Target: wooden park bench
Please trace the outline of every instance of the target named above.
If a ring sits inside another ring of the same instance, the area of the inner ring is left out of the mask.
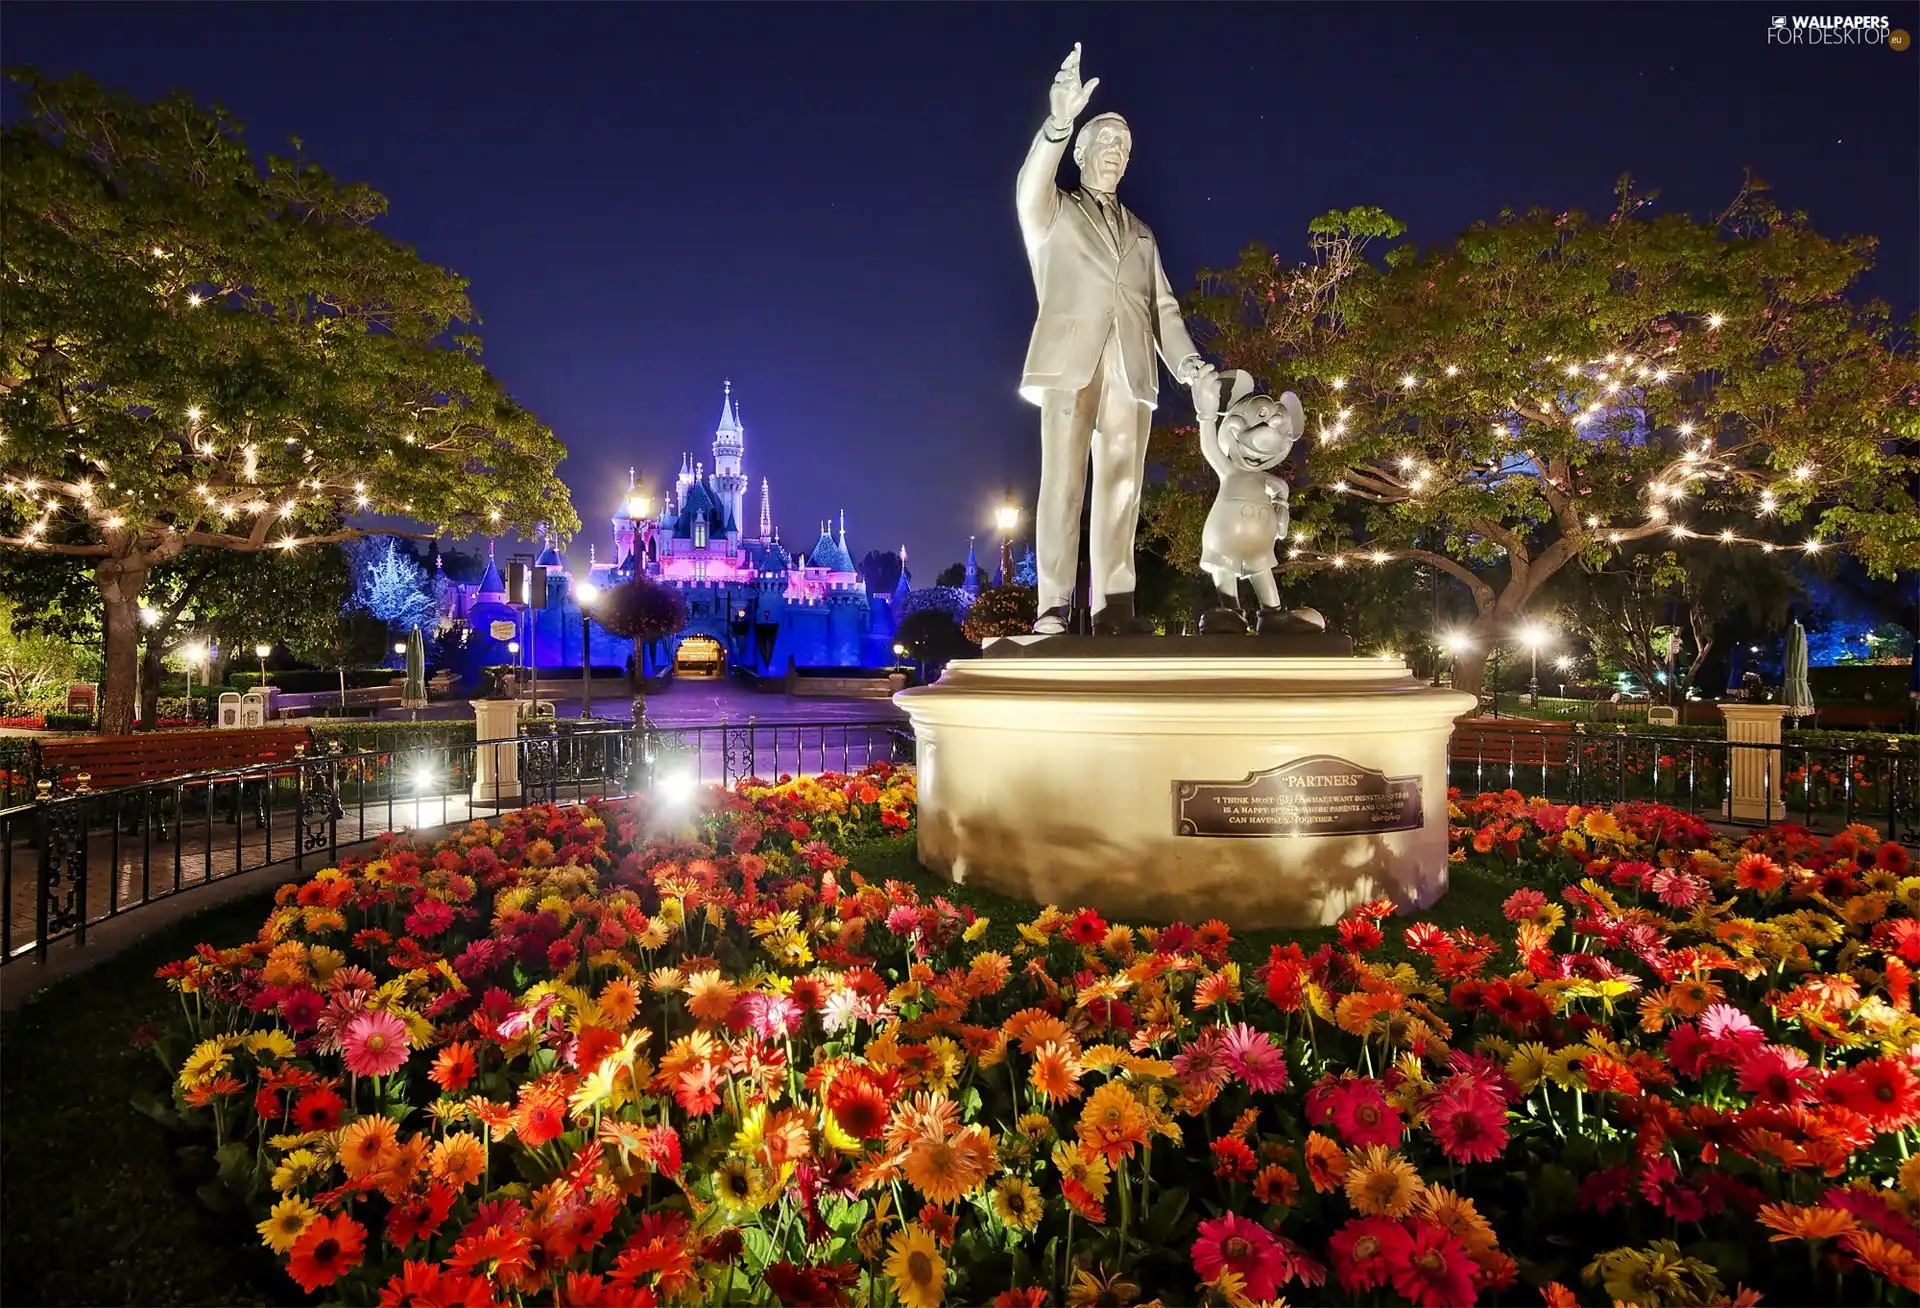
[[[236,789],[235,819],[246,784],[293,775],[292,762],[311,749],[311,736],[306,726],[283,725],[257,728],[157,731],[69,740],[37,740],[34,744],[34,775],[56,795],[83,790],[96,792],[217,773],[249,771]],[[254,785],[256,824],[265,825],[264,790]],[[152,812],[164,835],[165,819],[157,805]]]
[[[1536,774],[1567,767],[1573,730],[1571,723],[1556,721],[1467,718],[1456,721],[1449,747],[1450,762],[1473,765],[1486,780],[1509,784],[1527,770]]]

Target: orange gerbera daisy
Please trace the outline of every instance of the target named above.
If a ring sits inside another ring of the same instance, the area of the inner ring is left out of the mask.
[[[730,1016],[738,997],[738,991],[731,981],[724,977],[716,970],[710,969],[693,974],[687,981],[687,999],[688,1009],[696,1019],[705,1022],[722,1022]]]
[[[1063,1021],[1042,1009],[1034,1008],[1014,1014],[1004,1025],[1010,1038],[1018,1040],[1023,1053],[1031,1054],[1045,1042],[1064,1041],[1070,1038],[1069,1029]]]
[[[480,1179],[485,1171],[485,1151],[483,1143],[478,1137],[466,1132],[457,1132],[448,1135],[434,1145],[430,1157],[429,1168],[434,1177],[458,1190]]]
[[[923,1092],[914,1095],[896,1108],[886,1128],[886,1137],[889,1147],[896,1150],[903,1149],[914,1140],[922,1138],[946,1139],[958,1130],[960,1122],[959,1106],[942,1093]]]
[[[1856,1230],[1841,1236],[1841,1245],[1864,1265],[1888,1280],[1910,1291],[1920,1292],[1920,1259],[1901,1245],[1875,1232]]]
[[[528,1148],[536,1148],[558,1137],[566,1128],[566,1099],[556,1090],[524,1087],[515,1115],[514,1131]]]
[[[1050,1041],[1035,1050],[1030,1082],[1034,1089],[1051,1104],[1080,1097],[1079,1081],[1085,1070],[1069,1037],[1069,1042]]]
[[[471,1045],[464,1041],[453,1041],[439,1051],[429,1072],[429,1079],[447,1094],[458,1094],[477,1074],[477,1061]]]
[[[610,1026],[617,1030],[624,1030],[631,1022],[637,1013],[640,1000],[638,988],[633,980],[622,975],[609,981],[599,994],[597,1002],[602,1015]]]
[[[1308,1134],[1305,1144],[1305,1155],[1309,1179],[1318,1193],[1325,1193],[1340,1187],[1344,1182],[1347,1172],[1346,1156],[1340,1146],[1331,1138],[1317,1131],[1313,1131]]]
[[[1777,1232],[1769,1238],[1771,1242],[1827,1239],[1845,1235],[1858,1229],[1858,1220],[1851,1212],[1822,1206],[1808,1206],[1789,1204],[1765,1204],[1759,1210],[1757,1216],[1761,1224]]]
[[[1087,1148],[1100,1154],[1112,1165],[1118,1165],[1146,1140],[1148,1125],[1146,1114],[1124,1083],[1109,1081],[1096,1090],[1085,1106],[1077,1124],[1077,1135]]]
[[[1723,988],[1716,983],[1703,978],[1689,978],[1674,983],[1668,991],[1672,1008],[1683,1017],[1691,1018],[1704,1011],[1706,1007],[1724,998]]]
[[[1396,1219],[1406,1216],[1414,1207],[1421,1193],[1421,1182],[1415,1169],[1396,1153],[1376,1144],[1363,1151],[1355,1150],[1349,1156],[1344,1186],[1347,1197],[1355,1209],[1365,1215],[1383,1215]]]
[[[342,1135],[339,1150],[340,1163],[350,1179],[387,1169],[399,1156],[399,1148],[396,1123],[383,1116],[374,1115],[360,1118],[346,1127]]]
[[[970,1127],[951,1139],[923,1138],[913,1144],[905,1159],[905,1171],[909,1182],[932,1202],[944,1205],[977,1189],[991,1169],[993,1153],[990,1137],[980,1127]]]
[[[323,1216],[315,1219],[305,1228],[292,1248],[287,1269],[290,1276],[309,1294],[336,1281],[362,1261],[364,1253],[365,1228],[351,1218],[343,1216]]]

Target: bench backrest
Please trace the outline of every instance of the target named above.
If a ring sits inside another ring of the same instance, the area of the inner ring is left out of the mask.
[[[274,726],[251,729],[157,731],[69,741],[35,741],[36,776],[63,785],[78,773],[87,773],[90,790],[102,790],[210,771],[233,770],[290,761],[311,747],[311,738],[306,726]]]
[[[1566,763],[1571,724],[1547,722],[1508,725],[1476,722],[1456,722],[1448,753],[1454,761],[1483,762],[1488,765],[1556,766]]]

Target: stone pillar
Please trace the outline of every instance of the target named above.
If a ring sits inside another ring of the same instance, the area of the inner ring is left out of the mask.
[[[1728,741],[1735,746],[1729,748],[1730,792],[1728,816],[1735,820],[1774,822],[1785,818],[1781,781],[1785,758],[1779,747],[1782,737],[1782,720],[1789,710],[1785,704],[1723,704],[1719,706],[1726,723]],[[1739,742],[1775,747],[1747,749],[1737,748]]]
[[[476,767],[471,799],[474,804],[499,805],[517,804],[521,799],[517,745],[488,743],[513,740],[517,737],[519,702],[512,699],[484,699],[469,702],[476,713]]]

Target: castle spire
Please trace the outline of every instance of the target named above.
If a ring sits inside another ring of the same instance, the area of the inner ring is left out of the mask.
[[[846,547],[846,534],[845,513],[844,509],[839,510],[838,535],[838,543],[844,551]]]
[[[759,516],[759,537],[763,542],[772,539],[772,533],[770,507],[770,487],[768,479],[763,476],[762,489]]]
[[[730,379],[723,382],[723,409],[715,434],[730,433],[738,433],[741,429],[731,397]]]

